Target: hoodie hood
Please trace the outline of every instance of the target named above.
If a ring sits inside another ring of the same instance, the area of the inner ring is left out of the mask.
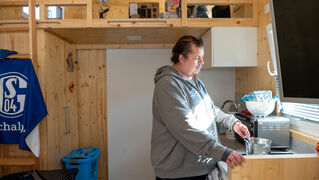
[[[167,65],[165,66],[163,66],[157,69],[154,79],[155,85],[158,81],[158,80],[167,75],[176,77],[176,78],[184,80],[186,79],[175,69],[171,66]]]
[[[194,81],[189,80],[183,77],[176,69],[169,65],[165,65],[167,66],[163,66],[157,69],[154,79],[154,83],[156,84],[162,77],[167,76],[171,76],[175,78],[179,79],[192,86],[197,89],[200,83],[198,78],[197,75],[194,75]]]

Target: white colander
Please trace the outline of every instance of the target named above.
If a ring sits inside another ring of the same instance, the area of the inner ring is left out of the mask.
[[[247,108],[250,113],[255,116],[262,117],[267,116],[274,111],[275,105],[276,100],[273,100],[269,101],[265,101],[261,102],[253,101],[245,101],[246,105]]]

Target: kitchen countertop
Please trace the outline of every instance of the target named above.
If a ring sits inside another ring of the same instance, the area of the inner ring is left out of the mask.
[[[229,138],[224,134],[219,134],[219,137],[222,145],[224,146],[232,149],[243,155],[246,155],[245,145],[240,142],[236,139],[235,138],[233,139]],[[271,149],[271,151],[269,155],[283,155],[296,154],[295,152],[290,149]],[[259,156],[261,155],[256,155]]]
[[[245,154],[245,145],[240,142],[236,139],[235,138],[233,139],[228,138],[225,134],[219,134],[219,137],[222,145],[226,147],[230,148],[242,154]]]

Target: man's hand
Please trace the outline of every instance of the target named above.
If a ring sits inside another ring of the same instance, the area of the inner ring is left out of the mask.
[[[250,134],[247,127],[243,124],[241,122],[237,121],[237,123],[236,121],[233,127],[233,129],[239,136],[240,134],[240,137],[244,138],[246,136],[249,140],[250,138]]]
[[[232,169],[236,166],[241,165],[239,166],[243,165],[241,164],[245,162],[245,158],[242,155],[235,151],[234,151],[230,154],[229,155],[226,160],[226,162],[231,169]]]

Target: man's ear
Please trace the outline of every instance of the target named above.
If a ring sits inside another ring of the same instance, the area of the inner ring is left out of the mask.
[[[181,55],[180,53],[179,58],[179,62],[182,63],[186,60],[185,59],[182,53]]]

